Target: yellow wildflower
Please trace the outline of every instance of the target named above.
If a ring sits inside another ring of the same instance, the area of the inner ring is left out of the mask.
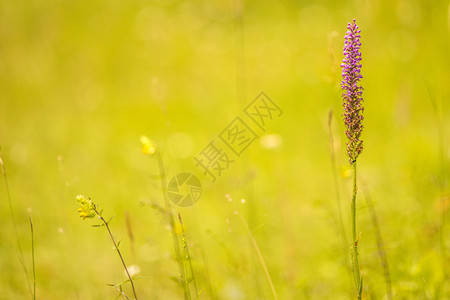
[[[78,195],[77,197],[76,195],[76,199],[79,203],[81,207],[77,210],[80,216],[83,220],[87,218],[91,218],[95,217],[96,213],[95,212],[95,205],[91,199],[86,197],[82,195]]]
[[[151,140],[146,136],[141,136],[140,140],[142,145],[142,152],[146,155],[152,155],[156,153],[156,147],[152,140]]]

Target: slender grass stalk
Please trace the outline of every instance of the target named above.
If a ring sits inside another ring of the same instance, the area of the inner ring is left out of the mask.
[[[330,155],[332,170],[333,181],[336,197],[335,197],[337,209],[338,223],[339,227],[338,232],[341,236],[342,248],[344,262],[347,269],[347,274],[350,278],[353,277],[353,271],[348,259],[348,241],[343,219],[342,209],[341,204],[341,197],[339,188],[338,177],[338,171],[334,146],[333,132],[332,129],[333,112],[334,111],[330,110],[328,120],[329,131],[330,145]]]
[[[17,253],[19,261],[26,276],[27,284],[30,293],[32,297],[34,297],[29,278],[28,271],[25,264],[25,261],[21,244],[19,237],[16,220],[10,192],[8,179],[5,165],[3,159],[3,155],[1,151],[1,146],[0,149],[0,165],[6,192],[6,196],[8,201],[10,213],[13,225],[14,233],[16,240],[18,251]]]
[[[135,256],[135,250],[134,244],[135,246],[135,240],[131,223],[131,220],[130,215],[128,211],[125,211],[125,222],[127,230],[127,234],[130,240],[130,249],[133,256]]]
[[[270,274],[260,249],[257,242],[252,233],[247,222],[243,216],[236,211],[237,214],[241,220],[247,232],[251,242],[256,252],[264,271],[274,298],[276,300],[278,300],[278,296],[274,285]]]
[[[211,275],[209,271],[209,264],[206,256],[202,246],[200,244],[200,249],[202,257],[205,270],[206,284],[206,288],[207,288],[211,299],[213,300],[217,299],[216,294],[213,287],[211,280]]]
[[[386,288],[386,294],[388,299],[393,300],[392,283],[390,275],[390,270],[385,249],[384,243],[382,238],[381,231],[376,211],[373,203],[371,199],[370,193],[368,188],[363,181],[363,191],[365,195],[365,199],[368,206],[370,210],[372,222],[374,228],[376,241],[378,250],[378,252],[383,270],[383,274],[385,282]]]
[[[188,296],[189,300],[193,299],[192,298],[189,287],[189,279],[187,262],[187,258],[186,257],[183,261],[184,276],[183,285],[185,289],[189,291],[189,292]],[[183,240],[183,246],[185,245]]]
[[[182,221],[181,215],[182,214],[178,213],[178,218],[180,223],[182,236],[182,245],[185,253],[184,258],[185,263],[187,260],[190,271],[190,275],[192,279],[194,286],[195,291],[196,299],[199,299],[200,294],[197,287],[196,279],[189,250],[188,244]],[[184,277],[188,278],[187,269],[186,263],[185,265],[185,272],[186,276]]]
[[[444,196],[446,188],[446,179],[445,154],[446,151],[445,146],[445,135],[443,122],[441,113],[439,109],[438,102],[435,94],[429,82],[425,80],[425,82],[432,106],[435,117],[436,125],[438,133],[438,140],[440,168],[439,173],[440,173],[438,183],[439,181],[440,197],[440,211],[439,242],[442,265],[444,277],[443,280],[443,285],[447,280],[449,276],[448,259],[447,261],[446,252],[445,240],[446,234],[446,209],[445,198]]]
[[[93,209],[97,215],[102,221],[108,232],[114,245],[114,249],[116,250],[119,257],[125,270],[131,285],[134,297],[136,300],[138,299],[136,293],[134,284],[131,275],[130,275],[127,267],[122,255],[116,242],[110,230],[109,225],[108,223],[98,211],[96,207],[94,205]]]
[[[122,291],[121,286],[117,287],[117,289],[120,295],[124,296],[127,300],[129,300],[128,296]]]
[[[35,300],[36,298],[36,280],[35,261],[34,242],[34,231],[33,224],[31,216],[29,218],[31,234],[31,238],[32,256],[32,263],[33,281],[33,299]]]
[[[333,181],[336,197],[336,203],[338,219],[339,226],[340,232],[342,239],[344,245],[347,245],[347,237],[344,224],[342,213],[341,203],[341,199],[337,175],[338,171],[337,170],[337,166],[336,157],[334,149],[334,142],[332,128],[333,112],[331,109],[329,113],[328,124],[329,129],[330,151],[330,156],[332,168]],[[344,246],[346,250],[347,247],[348,246]]]
[[[237,108],[241,107],[244,102],[245,98],[246,88],[246,72],[245,68],[244,51],[244,40],[243,5],[243,0],[233,0],[234,31],[236,54],[236,77],[237,99]]]
[[[173,246],[178,264],[179,268],[179,274],[183,281],[184,292],[184,296],[186,300],[191,299],[191,294],[189,285],[185,273],[184,261],[180,251],[180,244],[177,235],[175,231],[175,220],[171,205],[167,195],[167,182],[166,173],[162,156],[160,151],[156,151],[155,155],[157,159],[158,164],[160,181],[161,185],[161,189],[165,205],[165,211],[171,231],[173,243]]]

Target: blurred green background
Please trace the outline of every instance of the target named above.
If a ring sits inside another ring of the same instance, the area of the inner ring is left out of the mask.
[[[339,224],[339,202],[346,235],[350,236],[350,203],[351,189],[341,116],[340,63],[346,26],[354,17],[361,30],[365,116],[363,136],[365,148],[358,161],[360,188],[358,199],[358,225],[361,232],[360,258],[365,280],[364,299],[388,299],[370,207],[363,192],[369,190],[376,211],[388,261],[394,299],[450,299],[448,272],[450,245],[448,175],[449,171],[450,25],[450,1],[395,0],[391,1],[170,1],[130,1],[1,0],[0,5],[0,142],[18,233],[28,273],[22,269],[4,182],[0,186],[0,299],[31,299],[26,279],[31,280],[31,240],[28,216],[32,216],[35,232],[37,299],[114,299],[119,293],[109,286],[127,279],[105,229],[89,227],[96,221],[79,219],[75,195],[82,194],[92,197],[112,220],[111,227],[127,262],[147,278],[135,281],[140,299],[183,299],[183,289],[172,280],[178,273],[169,229],[163,216],[147,204],[162,203],[156,158],[142,155],[139,137],[144,134],[155,140],[163,156],[168,178],[184,171],[195,173],[203,183],[203,197],[192,207],[174,209],[182,214],[201,299],[274,299],[264,271],[239,214],[244,217],[262,253],[280,299],[351,299],[355,292],[350,270],[349,241],[345,244]],[[259,137],[214,184],[195,165],[192,158],[222,131],[262,90],[285,111],[281,117],[273,120]],[[331,131],[334,147],[330,147],[329,112],[333,112]],[[131,288],[125,284],[124,291],[131,297]],[[337,166],[333,172],[332,153]]]

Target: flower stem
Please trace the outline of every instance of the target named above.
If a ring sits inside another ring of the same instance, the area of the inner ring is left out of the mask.
[[[31,242],[32,258],[33,284],[33,300],[37,299],[36,298],[36,279],[35,262],[34,243],[34,229],[32,219],[30,215],[29,219],[31,232]]]
[[[238,213],[237,215],[239,216],[241,220],[244,225],[249,237],[252,244],[256,252],[262,266],[272,292],[273,296],[275,300],[278,300],[278,296],[267,266],[263,257],[260,249],[257,242],[252,233],[248,224],[248,223],[242,215]]]
[[[367,186],[363,180],[363,192],[365,195],[366,202],[371,214],[373,227],[375,232],[375,236],[379,255],[380,259],[386,286],[386,294],[388,300],[393,300],[392,285],[390,275],[390,271],[384,244],[378,219],[376,211],[373,202],[372,202],[369,190]]]
[[[357,164],[355,160],[353,163],[353,192],[351,205],[352,223],[352,227],[353,251],[352,253],[354,273],[355,282],[358,293],[358,299],[361,299],[361,294],[362,290],[360,289],[361,281],[361,277],[359,265],[358,251],[358,247],[359,237],[357,237],[356,218],[356,207],[357,185]]]
[[[184,230],[182,219],[180,213],[178,213],[178,218],[180,223],[182,236],[182,244],[185,254],[184,256],[189,266],[188,267],[186,263],[185,261],[184,269],[185,267],[185,278],[188,278],[187,268],[189,267],[191,275],[195,290],[196,299],[199,299],[200,294],[198,291],[195,274],[194,271],[188,245],[186,234]]]
[[[172,234],[173,246],[178,264],[179,268],[179,273],[183,280],[184,294],[185,300],[191,299],[191,295],[187,277],[186,276],[184,264],[183,259],[181,255],[180,248],[180,244],[177,235],[174,230],[175,226],[175,220],[171,205],[167,195],[167,181],[165,169],[164,164],[161,153],[159,151],[156,153],[158,164],[159,170],[159,174],[161,185],[161,189],[165,205],[165,214],[167,215],[168,221],[170,228]]]
[[[123,258],[116,242],[111,232],[107,221],[101,216],[96,207],[93,208],[93,209],[97,215],[102,221],[107,229],[112,241],[114,245],[114,247],[118,254],[120,258],[127,275],[131,284],[134,296],[134,297],[136,300],[138,299],[136,295],[134,284],[132,279],[126,266],[125,262]]]
[[[13,225],[14,230],[14,234],[16,239],[18,251],[18,258],[26,276],[26,279],[29,291],[32,297],[34,297],[29,278],[27,269],[25,263],[25,261],[21,244],[19,237],[14,210],[11,197],[6,169],[3,159],[3,156],[1,150],[1,145],[0,148],[0,169],[2,174],[6,192],[6,196],[8,201],[10,213]]]

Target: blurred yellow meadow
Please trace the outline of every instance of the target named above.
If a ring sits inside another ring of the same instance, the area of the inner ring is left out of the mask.
[[[360,286],[362,299],[449,299],[450,222],[449,197],[450,1],[395,0],[391,1],[180,1],[114,1],[16,1],[0,1],[0,220],[0,299],[250,299],[354,299]],[[364,118],[361,136],[365,147],[358,157],[355,240],[352,230],[353,171],[347,156],[341,69],[347,25],[355,19],[360,31]],[[363,285],[359,285],[351,262],[356,240]]]

